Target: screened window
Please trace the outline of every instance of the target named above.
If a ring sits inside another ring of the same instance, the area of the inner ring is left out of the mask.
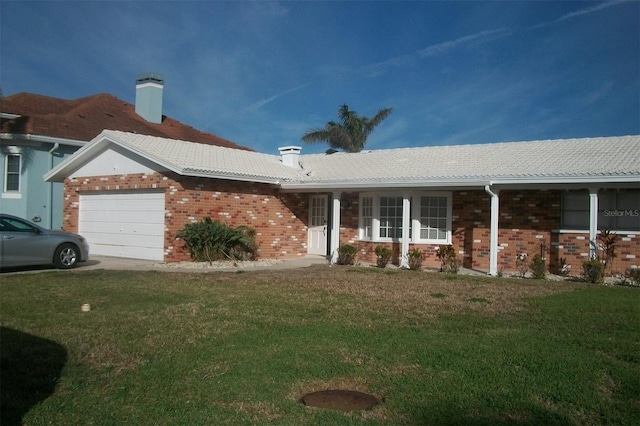
[[[20,191],[20,183],[21,161],[21,156],[16,154],[8,154],[6,157],[5,172],[6,170],[5,179],[5,192],[16,192]]]
[[[583,230],[589,228],[589,194],[585,191],[573,191],[563,193],[562,206],[562,226],[564,229]]]
[[[615,231],[640,231],[640,190],[632,189],[618,190],[599,191],[598,196],[598,229],[604,228]],[[562,227],[566,229],[589,230],[589,195],[587,191],[571,191],[563,194],[562,205]]]

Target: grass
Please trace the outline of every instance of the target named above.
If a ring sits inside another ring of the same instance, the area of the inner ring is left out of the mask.
[[[208,424],[419,424],[424,425],[635,424],[640,415],[640,290],[635,288],[599,287],[578,283],[458,276],[454,281],[442,274],[320,265],[299,270],[264,272],[190,274],[171,272],[64,271],[0,276],[2,343],[2,424]],[[336,388],[360,390],[385,400],[372,410],[345,413],[302,406],[297,400],[307,392]],[[91,312],[80,312],[82,303],[91,303]]]

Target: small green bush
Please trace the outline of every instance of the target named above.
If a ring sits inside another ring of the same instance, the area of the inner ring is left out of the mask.
[[[583,262],[583,275],[585,280],[591,283],[598,284],[603,284],[604,282],[605,264],[601,260],[596,259]]]
[[[418,270],[422,267],[422,263],[424,259],[424,253],[418,248],[414,248],[407,253],[409,269],[412,270]]]
[[[391,259],[393,252],[392,250],[386,247],[382,246],[376,246],[375,251],[377,258],[376,265],[381,268],[385,268]]]
[[[546,275],[547,271],[546,262],[545,258],[539,254],[534,255],[534,256],[530,266],[532,273],[532,277],[535,279],[546,279]]]
[[[245,226],[241,226],[233,228],[216,220],[215,222],[209,217],[205,217],[199,223],[186,224],[182,230],[177,234],[177,238],[183,239],[192,259],[197,262],[211,262],[215,260],[225,259],[248,260],[254,257],[256,249],[255,238],[255,231]]]
[[[354,265],[355,261],[357,250],[355,246],[348,244],[339,245],[338,252],[337,264],[344,265]]]

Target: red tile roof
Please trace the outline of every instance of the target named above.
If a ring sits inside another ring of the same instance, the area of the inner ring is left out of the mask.
[[[135,106],[108,94],[103,93],[73,100],[67,100],[23,92],[6,97],[0,98],[0,108],[3,113],[15,114],[21,116],[13,119],[2,119],[1,133],[28,134],[84,141],[90,141],[105,129],[116,130],[212,145],[252,151],[250,148],[244,147],[210,133],[203,132],[164,115],[161,124],[150,123],[135,113]]]

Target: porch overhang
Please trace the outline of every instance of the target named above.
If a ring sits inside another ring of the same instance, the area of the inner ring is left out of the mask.
[[[521,178],[488,177],[479,179],[448,179],[430,178],[415,180],[343,180],[321,181],[279,181],[280,190],[284,192],[332,192],[337,190],[342,191],[390,190],[424,188],[455,190],[484,189],[487,185],[500,189],[585,189],[595,185],[601,188],[637,188],[640,184],[640,175],[577,176],[529,177]]]

